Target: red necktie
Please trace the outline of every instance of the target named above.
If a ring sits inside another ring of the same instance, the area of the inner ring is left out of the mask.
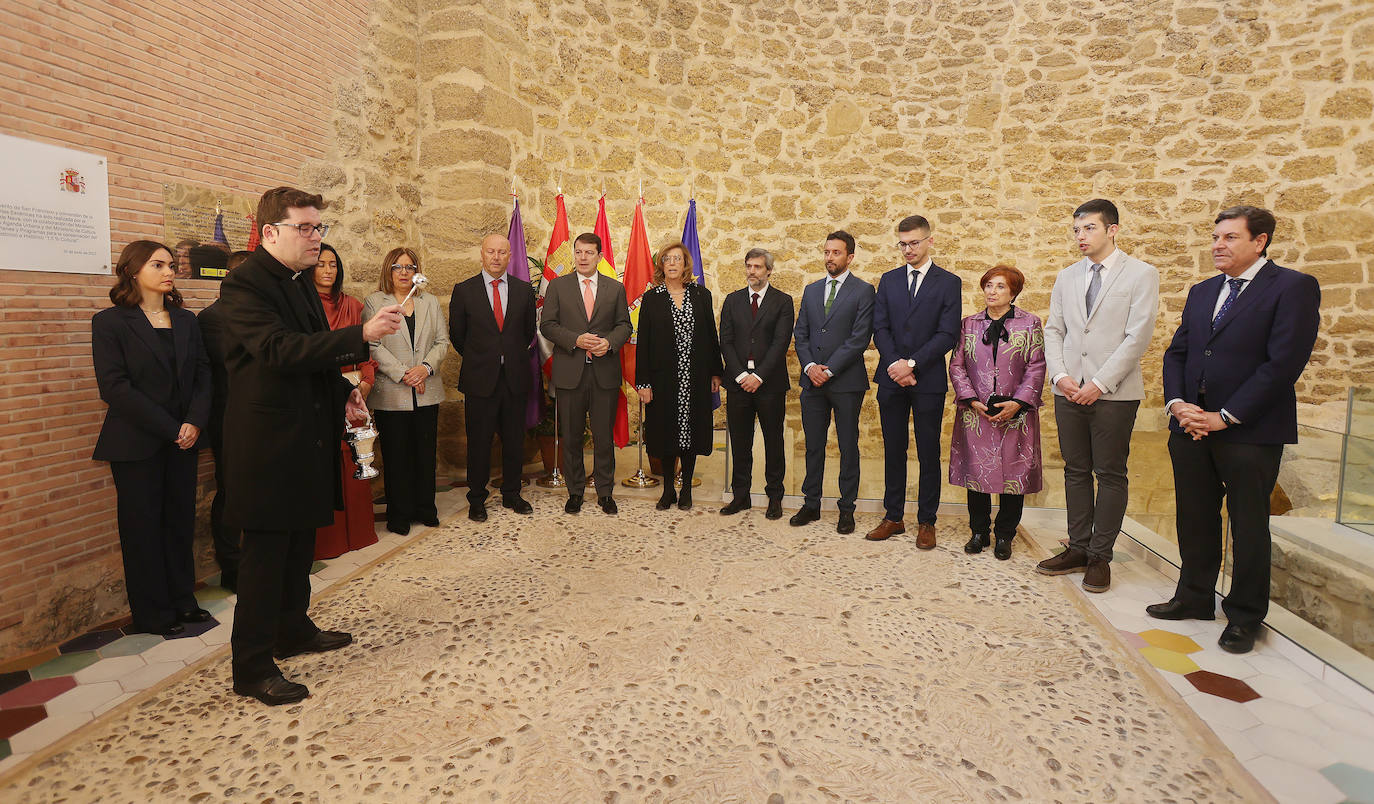
[[[757,315],[759,303],[759,295],[757,292],[752,294],[751,308],[751,312],[753,316]]]
[[[498,330],[503,330],[504,318],[500,294],[500,279],[492,280],[491,284],[493,289],[493,310]]]

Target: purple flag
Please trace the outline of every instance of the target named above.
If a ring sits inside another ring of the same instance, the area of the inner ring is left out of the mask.
[[[695,199],[689,199],[689,207],[683,230],[682,241],[688,251],[692,261],[695,281],[701,287],[705,288],[704,271],[697,229],[697,221]],[[712,410],[720,408],[721,400],[719,392],[714,392]]]
[[[517,196],[515,201],[508,234],[508,239],[510,246],[510,260],[507,273],[514,279],[530,284],[530,269],[526,247],[523,223]],[[526,428],[530,429],[537,425],[541,418],[542,392],[542,379],[539,367],[538,349],[530,349],[530,370],[532,377],[532,384],[527,403]]]

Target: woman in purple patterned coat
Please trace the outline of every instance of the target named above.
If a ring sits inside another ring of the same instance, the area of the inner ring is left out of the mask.
[[[994,556],[1007,560],[1023,511],[1024,496],[1042,489],[1042,469],[1038,412],[1046,373],[1043,327],[1040,318],[1013,305],[1024,285],[1024,277],[1018,269],[1000,264],[986,272],[980,280],[987,304],[985,311],[964,317],[949,371],[957,402],[951,445],[949,483],[965,487],[972,536],[964,548],[966,553],[979,553],[989,545],[989,530],[995,537]],[[999,510],[994,525],[991,521],[991,493],[999,493]]]

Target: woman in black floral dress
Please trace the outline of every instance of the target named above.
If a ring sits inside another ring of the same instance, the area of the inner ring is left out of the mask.
[[[692,260],[682,242],[675,242],[660,250],[655,260],[654,287],[644,294],[638,322],[636,366],[637,392],[645,405],[644,438],[646,451],[663,462],[665,489],[656,507],[664,511],[676,502],[681,511],[692,508],[691,485],[697,455],[708,455],[713,447],[712,396],[718,389],[723,369],[710,291],[694,282]],[[681,491],[676,493],[673,483],[673,461],[681,462]]]

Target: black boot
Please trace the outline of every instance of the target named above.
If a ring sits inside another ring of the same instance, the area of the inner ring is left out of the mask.
[[[999,560],[1007,560],[1011,557],[1012,551],[1012,543],[1015,536],[1015,532],[1008,534],[996,534],[994,550],[994,556]]]
[[[988,534],[975,532],[964,546],[964,551],[968,554],[977,554],[982,552],[991,543]]]
[[[655,506],[657,510],[668,510],[671,506],[679,500],[674,490],[673,484],[670,476],[664,478],[664,490],[659,500]]]

